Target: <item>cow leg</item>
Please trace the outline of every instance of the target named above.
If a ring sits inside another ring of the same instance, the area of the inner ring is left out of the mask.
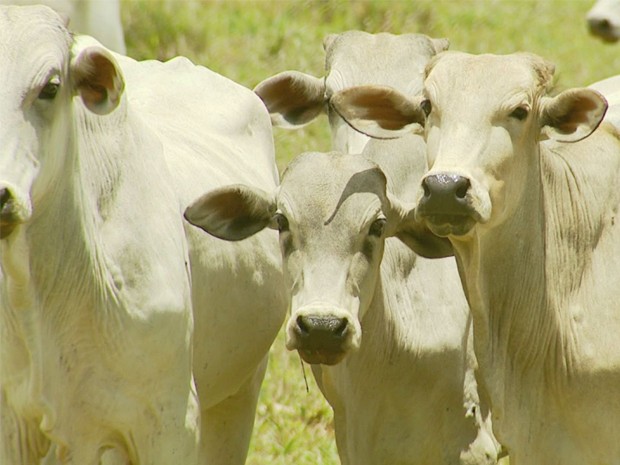
[[[241,388],[238,392],[212,407],[202,412],[202,423],[200,465],[243,465],[246,460],[255,418],[256,409],[261,385],[265,375],[268,360],[266,355],[254,373]]]

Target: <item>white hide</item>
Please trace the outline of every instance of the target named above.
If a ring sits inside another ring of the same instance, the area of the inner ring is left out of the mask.
[[[568,89],[551,98],[546,92],[552,86],[553,65],[532,54],[472,55],[447,52],[434,61],[425,82],[427,118],[404,117],[400,124],[424,123],[430,169],[424,179],[415,215],[434,231],[446,234],[453,244],[473,316],[476,353],[480,367],[479,372],[493,407],[493,426],[499,440],[508,448],[511,464],[546,465],[572,465],[616,463],[620,453],[617,438],[620,434],[620,350],[616,341],[620,328],[619,284],[620,230],[616,216],[620,206],[620,141],[616,127],[602,123],[607,104],[601,94],[591,89]],[[443,179],[442,201],[433,200],[437,192],[428,186],[431,179]],[[446,194],[450,179],[467,187],[449,198]],[[613,94],[613,80],[593,86]],[[357,96],[357,102],[372,102],[371,96]]]
[[[608,103],[608,108],[604,118],[606,122],[613,124],[616,128],[620,129],[620,76],[614,76],[609,78],[599,81],[590,85],[589,88],[593,89],[599,92],[604,96]]]
[[[448,48],[448,41],[444,39],[433,39],[422,34],[406,34],[396,35],[388,33],[371,34],[361,31],[349,31],[327,36],[324,41],[326,74],[320,78],[297,71],[286,71],[266,79],[257,85],[254,90],[262,98],[270,113],[274,126],[294,129],[302,127],[324,112],[328,115],[334,149],[347,153],[360,153],[368,140],[366,136],[350,128],[329,105],[332,96],[349,87],[371,84],[390,86],[406,94],[415,95],[421,91],[425,65],[435,54]]]
[[[477,434],[470,437],[471,451],[464,454],[461,463],[494,463],[500,449],[492,435],[487,403],[480,399],[474,374],[475,358],[472,345],[467,343],[470,326],[466,320],[467,308],[453,258],[445,258],[436,262],[421,258],[394,239],[387,241],[383,280],[392,289],[404,287],[406,296],[401,303],[392,303],[388,310],[370,310],[362,324],[362,337],[356,345],[358,349],[337,366],[314,365],[313,370],[324,395],[335,411],[335,425],[339,454],[344,464],[373,464],[390,461],[381,457],[390,454],[394,462],[411,464],[424,463],[425,455],[418,447],[426,430],[430,450],[450,432],[456,439],[448,454],[463,447],[462,438],[471,433],[471,423],[455,411],[446,421],[453,422],[443,431],[426,429],[432,415],[443,415],[441,404],[448,397],[452,403],[458,395],[467,397],[469,406],[476,410]],[[334,149],[348,153],[361,153],[369,138],[351,128],[331,106],[331,98],[354,86],[374,84],[389,87],[409,95],[418,95],[422,92],[425,67],[434,55],[448,47],[447,39],[433,39],[420,34],[369,34],[358,30],[328,36],[324,41],[326,76],[319,78],[296,71],[288,71],[264,80],[255,89],[268,107],[274,126],[289,128],[301,127],[323,112],[328,114]],[[403,141],[371,141],[366,156],[383,160],[382,164],[390,165],[386,160],[404,150],[413,159],[420,177],[426,166],[423,145],[420,138],[413,136]],[[453,350],[438,356],[438,365],[453,366],[443,371],[428,370],[428,362],[445,344]],[[398,177],[396,169],[389,169],[388,177],[395,189],[405,192],[406,176]],[[427,341],[422,348],[411,349],[430,331],[438,338]],[[298,316],[295,299],[288,325],[289,331]],[[425,396],[431,396],[428,385],[437,389],[438,400],[430,403]],[[418,438],[396,445],[393,438],[405,436]],[[401,263],[405,268],[394,270],[390,263]],[[455,368],[453,363],[457,353],[462,363]],[[425,382],[415,384],[421,372]],[[381,417],[383,411],[392,412],[387,419]],[[430,463],[439,463],[436,455],[432,460],[426,456]],[[377,397],[376,392],[393,393]],[[392,362],[386,363],[386,352]],[[439,309],[435,315],[430,309]],[[414,414],[423,409],[424,414]]]
[[[429,173],[458,172],[487,191],[492,205],[487,223],[477,225],[467,236],[453,239],[473,313],[477,353],[482,375],[490,395],[497,435],[510,452],[512,462],[536,465],[613,463],[620,454],[617,438],[620,433],[620,399],[616,388],[620,380],[620,351],[614,341],[620,329],[620,288],[616,282],[620,253],[620,229],[614,219],[620,205],[620,148],[617,131],[606,125],[584,140],[602,118],[606,104],[599,94],[584,90],[568,90],[553,98],[544,96],[553,70],[539,58],[522,55],[503,57],[447,56],[436,63],[427,80],[428,95],[438,116],[430,115],[426,128],[429,158],[435,161]],[[527,118],[519,121],[510,112],[517,106],[532,109]],[[454,88],[454,73],[469,77]],[[550,141],[540,145],[541,128]],[[477,206],[476,191],[472,191],[472,206]],[[552,140],[576,140],[571,144]]]
[[[37,457],[47,453],[46,463],[61,463],[96,465],[102,453],[103,464],[178,463],[244,464],[268,352],[286,312],[276,234],[268,231],[238,245],[220,242],[181,220],[185,206],[206,188],[241,181],[272,190],[278,183],[269,118],[259,99],[249,90],[185,59],[139,62],[108,52],[92,39],[81,36],[73,47],[74,64],[69,68],[71,38],[58,17],[46,8],[0,8],[1,33],[12,46],[3,50],[2,125],[4,146],[0,158],[0,187],[13,193],[8,215],[0,211],[0,221],[10,220],[12,232],[2,241],[2,361],[1,365],[2,463],[36,463]],[[105,77],[73,98],[74,87],[91,76],[79,66],[83,50],[95,51],[107,59],[95,58]],[[36,99],[47,81],[61,83],[55,99]]]
[[[206,194],[191,206],[185,214],[191,222],[224,239],[242,239],[271,224],[278,224],[287,287],[291,290],[291,315],[287,324],[287,347],[299,350],[303,358],[310,361],[319,386],[333,408],[338,449],[342,464],[370,465],[380,463],[431,464],[495,464],[500,450],[485,422],[488,411],[479,398],[473,376],[476,362],[469,347],[469,312],[452,258],[422,259],[396,238],[404,210],[399,199],[411,200],[415,189],[407,191],[407,186],[415,186],[425,168],[424,158],[397,149],[424,148],[421,138],[413,135],[413,140],[400,140],[365,153],[372,159],[359,155],[304,153],[289,163],[278,191],[267,192],[240,185],[225,187]],[[324,325],[312,333],[305,321],[337,319],[339,328],[326,338]]]
[[[121,18],[121,0],[0,0],[0,5],[18,5],[22,6],[33,5],[45,5],[50,7],[62,16],[68,23],[68,28],[76,33],[93,36],[109,49],[122,54],[126,53],[123,28]]]
[[[187,245],[173,183],[155,134],[132,110],[123,93],[123,78],[109,51],[91,41],[73,42],[56,13],[46,7],[1,7],[0,14],[2,42],[12,45],[2,48],[2,141],[0,188],[12,198],[2,211],[6,214],[12,200],[18,205],[14,229],[2,242],[2,334],[1,360],[2,432],[0,457],[3,463],[37,463],[52,440],[59,463],[96,465],[107,448],[114,448],[127,463],[167,464],[177,460],[195,464],[200,418],[191,367],[192,313]]]

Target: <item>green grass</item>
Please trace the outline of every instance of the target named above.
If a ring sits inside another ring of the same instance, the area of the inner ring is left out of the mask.
[[[163,60],[179,55],[184,55],[250,88],[265,78],[283,70],[296,69],[319,76],[323,73],[322,39],[326,34],[357,28],[370,32],[421,32],[436,37],[449,37],[452,49],[473,52],[509,53],[516,51],[529,51],[543,56],[556,64],[556,81],[560,88],[585,85],[620,72],[620,46],[605,45],[587,34],[584,17],[594,0],[484,0],[420,0],[347,2],[334,0],[256,1],[217,0],[212,1],[178,0],[146,1],[124,0],[123,13],[129,55],[139,59],[155,58]],[[281,334],[274,345],[270,358],[270,366],[263,388],[248,463],[252,465],[266,464],[309,465],[338,463],[334,442],[331,411],[321,396],[308,367],[306,371],[309,388],[307,393],[298,355],[286,352]],[[283,168],[293,156],[307,150],[329,150],[330,142],[326,120],[322,118],[296,133],[278,129],[274,133],[279,166]]]

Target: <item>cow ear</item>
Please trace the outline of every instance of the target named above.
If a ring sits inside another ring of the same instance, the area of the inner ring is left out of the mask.
[[[445,38],[432,38],[431,41],[435,50],[436,54],[440,53],[449,49],[450,44],[449,39]]]
[[[593,89],[579,88],[567,90],[552,98],[543,98],[541,105],[541,121],[543,135],[560,142],[576,142],[589,136],[600,124],[607,110],[608,103],[601,94]]]
[[[421,98],[416,97],[411,99],[391,87],[379,86],[358,86],[346,89],[334,94],[330,100],[330,105],[352,128],[370,137],[378,139],[391,139],[401,137],[412,132],[419,131],[425,120],[425,115],[420,106]]]
[[[324,110],[325,96],[325,87],[324,80],[298,71],[285,71],[263,81],[254,88],[254,92],[261,98],[268,110],[273,126],[291,129],[296,129],[308,124],[321,114]]]
[[[331,33],[326,35],[323,41],[323,48],[326,53],[333,45],[336,40],[340,34],[335,33]]]
[[[425,224],[416,219],[414,208],[399,201],[388,193],[388,198],[391,206],[390,210],[391,214],[388,220],[388,229],[386,234],[397,238],[406,245],[418,255],[427,258],[442,258],[455,255],[452,245],[448,239],[437,236],[431,232]]]
[[[250,237],[270,225],[273,216],[276,208],[275,201],[266,192],[259,189],[241,185],[232,185],[216,189],[204,195],[191,204],[185,211],[184,215],[187,221],[214,236],[229,241],[237,241]]]
[[[119,65],[109,51],[100,45],[92,45],[79,50],[72,61],[71,66],[71,71],[74,87],[85,105],[90,111],[99,115],[104,115],[113,111],[119,105],[125,84]]]

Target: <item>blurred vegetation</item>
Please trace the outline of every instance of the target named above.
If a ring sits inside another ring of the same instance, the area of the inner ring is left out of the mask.
[[[185,0],[123,0],[123,16],[129,55],[138,59],[167,59],[181,54],[250,88],[265,78],[283,70],[295,69],[319,76],[324,72],[322,38],[329,33],[358,29],[370,32],[417,32],[450,39],[452,49],[480,53],[505,53],[527,51],[539,54],[556,64],[556,80],[559,87],[583,86],[620,72],[620,45],[606,45],[588,35],[584,17],[594,0],[422,0],[378,1],[296,0],[285,1]],[[338,464],[333,438],[331,411],[321,396],[308,367],[306,367],[309,389],[307,393],[298,355],[285,352],[282,335],[274,345],[258,411],[257,420],[248,463],[252,465],[267,464],[297,465]],[[329,150],[330,142],[326,119],[322,118],[297,132],[275,129],[274,134],[279,165],[282,169],[293,156],[307,150]]]

